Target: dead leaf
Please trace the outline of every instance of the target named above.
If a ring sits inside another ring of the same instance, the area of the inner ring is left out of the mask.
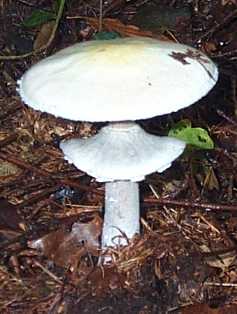
[[[21,171],[17,166],[7,161],[2,161],[1,159],[0,164],[0,176],[1,180],[5,179],[5,178],[10,176],[11,177],[19,174]]]
[[[209,190],[215,190],[213,189],[219,190],[220,187],[219,184],[218,180],[212,167],[211,167],[209,168],[208,168],[204,182],[204,188],[207,188]]]
[[[62,229],[52,232],[45,236],[40,239],[35,240],[28,243],[29,247],[40,250],[42,254],[46,256],[50,259],[56,264],[63,267],[71,267],[72,270],[75,270],[79,261],[81,257],[87,253],[89,253],[95,256],[98,255],[99,249],[99,237],[101,233],[102,227],[102,220],[98,214],[96,214],[91,221],[87,222],[79,222],[73,223],[72,227],[70,232],[64,229]]]
[[[216,51],[217,49],[217,45],[213,42],[204,42],[202,45],[202,49],[205,53],[210,54]]]
[[[72,225],[71,236],[78,242],[84,242],[84,243],[89,251],[93,252],[96,248],[96,251],[99,247],[98,238],[100,236],[102,228],[102,220],[99,215],[95,215],[94,219],[89,222],[90,223],[85,223],[77,222]]]
[[[33,45],[33,49],[36,50],[37,50],[46,45],[48,42],[51,36],[53,29],[55,25],[55,21],[50,21],[50,22],[43,24],[37,35]]]
[[[167,41],[171,39],[163,35],[159,35],[155,34],[150,31],[145,31],[134,25],[129,25],[123,24],[120,20],[111,18],[106,18],[104,19],[103,20],[103,28],[109,31],[114,31],[118,33],[123,36],[138,36],[156,38],[161,40],[165,40]],[[99,28],[99,23],[98,18],[87,17],[81,16],[81,18],[87,20],[91,25],[97,29]]]
[[[10,203],[5,199],[4,198],[0,198],[0,228],[4,228],[9,229],[13,231],[22,231],[21,227],[20,227],[22,223],[22,220],[20,216],[17,212],[17,206]]]
[[[227,305],[223,307],[215,308],[211,308],[206,304],[193,304],[195,305],[188,306],[183,309],[181,313],[184,314],[236,314],[237,312],[237,306],[235,305]]]
[[[234,251],[229,251],[231,252],[224,253],[217,256],[214,255],[210,257],[206,257],[206,261],[208,265],[212,267],[219,268],[224,272],[232,264],[236,258],[236,252]],[[201,248],[202,252],[209,253],[211,253],[211,250],[205,245],[201,245]]]
[[[126,279],[124,274],[120,273],[116,267],[104,267],[103,271],[101,267],[95,267],[93,271],[88,276],[88,282],[92,282],[93,284],[93,288],[92,286],[93,291],[92,293],[98,297],[100,297],[105,296],[108,291],[112,291],[114,290],[121,289],[125,284],[125,279]]]

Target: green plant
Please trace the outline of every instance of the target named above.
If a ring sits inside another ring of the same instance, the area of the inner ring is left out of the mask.
[[[193,128],[190,121],[188,119],[184,119],[175,124],[169,131],[168,136],[177,138],[184,141],[187,144],[191,145],[197,148],[204,149],[213,149],[214,145],[213,141],[206,130],[202,128]]]
[[[56,20],[57,18],[57,14],[60,8],[65,0],[55,0],[54,4],[53,5],[52,11],[45,10],[41,9],[34,10],[29,17],[26,18],[22,23],[24,27],[31,28],[36,27],[46,23],[52,20]]]

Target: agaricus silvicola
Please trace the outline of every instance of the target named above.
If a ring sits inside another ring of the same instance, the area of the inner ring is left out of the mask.
[[[139,201],[138,182],[144,179],[146,175],[156,171],[161,172],[168,168],[171,164],[183,151],[186,143],[170,137],[160,137],[148,134],[137,124],[132,121],[170,113],[190,105],[204,96],[216,83],[218,76],[218,70],[214,63],[203,53],[185,45],[146,38],[135,37],[100,41],[91,41],[77,44],[62,50],[31,67],[23,76],[19,82],[19,92],[24,102],[35,109],[50,113],[63,118],[79,121],[101,122],[106,121],[112,122],[101,129],[97,135],[87,139],[73,139],[62,142],[60,146],[68,160],[78,168],[94,177],[99,181],[105,182],[105,196],[104,223],[102,235],[102,249],[120,244],[124,245],[140,230],[139,217]]]

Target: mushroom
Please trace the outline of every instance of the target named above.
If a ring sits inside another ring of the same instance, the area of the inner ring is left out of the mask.
[[[73,163],[76,167],[81,169],[97,179],[97,181],[105,182],[105,207],[104,224],[102,236],[102,247],[114,246],[116,244],[125,245],[130,238],[136,233],[139,233],[139,204],[138,181],[143,180],[146,175],[156,171],[162,172],[170,166],[171,162],[175,159],[183,152],[185,145],[182,141],[169,137],[160,137],[149,134],[142,129],[138,124],[131,122],[116,122],[102,128],[98,134],[88,139],[72,139],[61,143],[61,147],[68,160]]]
[[[149,118],[173,112],[190,105],[205,95],[216,83],[218,76],[218,70],[214,63],[203,53],[193,48],[184,45],[147,38],[137,37],[99,41],[91,41],[77,44],[62,50],[31,67],[23,76],[19,82],[19,92],[24,102],[35,109],[47,112],[61,117],[78,121],[101,122],[107,121],[112,122],[100,130],[98,134],[86,139],[72,139],[62,142],[60,146],[68,160],[76,166],[101,182],[105,182],[105,206],[104,223],[102,235],[102,248],[105,249],[110,246],[124,245],[140,230],[139,217],[139,201],[138,182],[144,179],[146,175],[156,171],[163,172],[182,153],[185,147],[185,143],[177,139],[152,135],[144,131],[134,120]]]

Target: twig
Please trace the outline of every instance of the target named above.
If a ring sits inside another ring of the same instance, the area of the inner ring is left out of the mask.
[[[206,219],[203,215],[199,214],[198,217],[208,226],[209,226],[212,231],[220,235],[221,235],[221,231]]]
[[[50,187],[38,194],[22,202],[17,205],[16,205],[18,209],[24,208],[25,207],[31,205],[40,201],[45,197],[51,194],[52,194],[58,190],[59,186],[52,186],[54,187]]]
[[[7,137],[4,139],[0,141],[0,149],[16,140],[17,136],[17,135],[18,134],[15,133],[11,134]]]
[[[120,7],[122,7],[128,2],[124,0],[114,0],[114,2],[113,0],[111,4],[110,2],[110,5],[104,10],[103,15],[105,16],[113,10],[115,10],[119,8]]]
[[[227,287],[237,288],[237,283],[225,283],[209,282],[204,282],[204,285],[208,286],[212,286]]]
[[[102,30],[103,24],[103,0],[100,0],[99,7],[99,32],[103,31]]]
[[[2,159],[10,162],[20,167],[21,168],[31,171],[37,174],[42,176],[46,176],[50,177],[52,174],[49,173],[49,172],[33,166],[23,160],[21,160],[18,158],[14,156],[10,156],[4,152],[0,152],[0,159]]]
[[[202,255],[205,257],[203,258],[212,257],[214,256],[215,257],[230,253],[235,251],[236,254],[237,250],[237,246],[231,246],[233,247],[224,248],[226,249],[221,249],[213,251],[207,252],[202,252]]]
[[[229,117],[222,111],[218,109],[217,112],[218,115],[222,117],[230,123],[236,126],[237,126],[237,121],[236,121],[233,119]]]
[[[185,200],[178,201],[176,200],[165,199],[161,198],[157,199],[150,199],[148,198],[144,200],[145,206],[156,205],[178,206],[182,207],[197,208],[201,208],[206,210],[207,211],[211,210],[222,211],[237,211],[237,204],[235,205],[218,204],[212,203],[203,203]]]
[[[213,60],[215,58],[227,57],[230,57],[235,56],[233,55],[237,53],[237,49],[233,49],[233,50],[221,53],[221,52],[217,54],[213,54],[212,56]],[[235,59],[234,57],[230,60],[234,60]]]
[[[104,195],[104,193],[93,188],[84,185],[73,181],[68,179],[64,179],[60,178],[54,174],[51,173],[45,170],[35,167],[24,161],[14,156],[10,156],[3,152],[0,152],[0,159],[8,161],[20,167],[21,168],[31,171],[34,173],[38,174],[41,176],[49,178],[50,180],[54,180],[59,184],[66,185],[80,189],[83,191],[95,193],[96,194],[102,196]]]
[[[23,281],[12,273],[13,272],[6,271],[3,266],[0,266],[0,273],[2,276],[1,272],[2,273],[11,279],[18,283],[24,287],[26,287]]]
[[[29,1],[23,0],[22,0],[18,0],[16,1],[26,6],[32,7],[35,8],[39,8],[34,4],[29,3]]]
[[[222,21],[222,23],[219,23],[215,25],[201,36],[199,39],[199,40],[203,40],[204,39],[215,32],[223,26],[231,19],[237,14],[237,9],[234,9],[236,10],[230,12]]]
[[[186,302],[188,303],[184,303],[178,306],[173,307],[169,308],[167,312],[169,313],[174,312],[175,312],[176,314],[177,310],[179,310],[183,308],[193,305],[193,303],[191,302]],[[179,312],[181,311],[178,311],[178,313]]]
[[[34,260],[33,263],[42,270],[44,271],[42,272],[44,272],[55,281],[61,285],[63,285],[63,282],[55,275],[41,264],[38,261]]]
[[[48,48],[51,44],[55,36],[60,20],[62,16],[65,4],[65,0],[61,0],[54,26],[52,30],[51,34],[46,44],[28,53],[20,55],[4,56],[0,56],[0,61],[13,60],[23,59],[41,52],[42,51]]]
[[[0,116],[0,121],[3,122],[3,120],[7,118],[11,115],[12,115],[17,111],[23,108],[22,104],[18,104],[20,105],[16,105],[15,107],[11,108],[6,112],[2,113]]]

